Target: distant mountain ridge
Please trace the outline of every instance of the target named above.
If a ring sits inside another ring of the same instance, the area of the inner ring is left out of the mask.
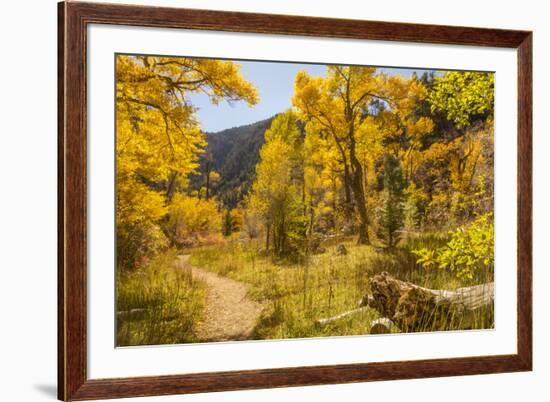
[[[194,188],[200,188],[204,181],[204,172],[206,171],[207,157],[212,164],[214,169],[220,174],[219,184],[211,192],[229,208],[234,208],[248,193],[255,177],[255,167],[259,160],[259,152],[264,142],[265,131],[270,127],[275,116],[250,124],[231,128],[212,133],[206,133],[207,143],[207,154],[201,158],[201,175],[192,178],[191,183]]]

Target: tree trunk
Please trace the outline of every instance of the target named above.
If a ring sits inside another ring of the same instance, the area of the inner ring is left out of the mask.
[[[494,324],[494,283],[483,284],[459,289],[454,291],[429,289],[396,279],[387,273],[384,272],[369,279],[372,295],[363,298],[362,305],[367,305],[377,310],[384,317],[389,319],[404,332],[450,330],[484,328],[492,328]]]
[[[281,256],[286,254],[287,247],[286,243],[286,221],[284,213],[280,224],[278,236],[279,236],[279,245],[278,254]]]
[[[350,168],[346,151],[338,138],[334,132],[332,133],[336,146],[339,151],[342,158],[342,162],[344,167],[344,195],[345,199],[344,206],[344,217],[347,222],[352,222],[353,218],[353,210],[351,186],[351,179]]]
[[[269,253],[270,240],[270,236],[271,226],[272,225],[268,224],[266,226],[266,237],[265,244],[266,254]]]
[[[313,248],[313,236],[315,217],[315,211],[312,204],[311,206],[310,204],[310,219],[308,227],[307,236],[308,241],[307,239],[308,244],[307,245],[307,249],[308,253],[314,251]],[[319,247],[314,247],[317,248]]]
[[[352,169],[352,186],[356,207],[359,214],[359,234],[357,244],[370,244],[368,232],[368,216],[365,201],[362,166],[356,156],[355,151],[355,140],[350,140],[350,158]],[[351,134],[349,139],[351,139],[353,134]]]
[[[170,176],[169,180],[167,184],[166,196],[169,201],[171,200],[173,196],[176,189],[177,179],[179,175],[177,172],[173,172]]]
[[[385,334],[390,333],[395,326],[393,322],[390,319],[386,318],[381,318],[371,321],[370,335],[371,334]]]
[[[344,318],[352,316],[367,311],[367,307],[360,307],[358,308],[353,310],[347,311],[332,317],[315,320],[315,324],[318,326],[323,326],[328,324],[334,322],[338,321]]]
[[[351,179],[350,174],[349,167],[346,162],[344,165],[344,198],[345,196],[344,212],[345,218],[347,222],[352,222],[353,212],[352,194],[351,187]]]
[[[210,195],[210,171],[209,169],[206,173],[206,187],[205,198],[208,202]]]

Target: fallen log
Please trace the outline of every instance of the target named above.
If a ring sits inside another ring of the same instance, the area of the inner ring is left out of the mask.
[[[378,318],[371,322],[370,334],[383,334],[390,333],[392,329],[396,327],[390,319],[386,318]],[[350,310],[334,316],[327,318],[315,320],[315,324],[319,327],[321,327],[333,322],[335,322],[347,317],[352,316],[365,311],[370,307],[366,306],[351,310]]]
[[[402,332],[431,331],[460,329],[489,328],[493,327],[494,319],[494,283],[490,283],[457,289],[453,291],[428,289],[414,284],[396,279],[386,272],[384,272],[369,279],[371,294],[363,298],[361,303],[377,310],[381,316],[390,319]]]
[[[386,334],[391,332],[393,328],[397,328],[394,324],[390,319],[384,317],[372,321],[371,323],[370,334]]]
[[[371,321],[370,334],[386,334],[392,332],[392,329],[397,328],[391,320],[387,318],[379,318]],[[324,326],[330,323],[335,322],[347,317],[366,311],[370,307],[366,306],[356,309],[347,311],[337,315],[327,318],[316,320],[315,324],[320,327]]]
[[[359,308],[344,312],[332,317],[317,320],[315,325],[322,326],[362,312],[367,308],[374,308],[382,317],[371,322],[370,334],[378,334],[389,333],[394,329],[398,329],[403,332],[408,332],[486,328],[493,328],[494,318],[494,283],[490,283],[457,289],[453,291],[430,289],[396,279],[386,272],[372,277],[369,281],[371,293],[364,296],[359,303]]]
[[[334,322],[349,316],[357,314],[362,312],[366,310],[368,308],[366,307],[361,307],[356,309],[344,312],[335,316],[327,318],[321,319],[316,320],[315,323],[317,326],[323,326],[332,322]]]

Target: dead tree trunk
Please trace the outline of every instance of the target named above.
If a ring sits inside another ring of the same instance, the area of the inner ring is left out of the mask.
[[[373,320],[371,323],[370,334],[383,334],[390,333],[395,326],[393,322],[390,319],[386,318],[378,318],[380,319]]]
[[[378,310],[381,316],[390,319],[401,331],[406,332],[483,328],[492,328],[494,321],[494,282],[470,287],[460,288],[454,291],[429,289],[396,279],[387,273],[384,272],[369,279],[371,294],[363,298],[362,304]]]
[[[365,311],[368,308],[365,306],[366,307],[362,307],[342,313],[332,317],[315,320],[315,324],[318,326],[323,326],[333,322],[335,322],[347,317],[355,315]]]

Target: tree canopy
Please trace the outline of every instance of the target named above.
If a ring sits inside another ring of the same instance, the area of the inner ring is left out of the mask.
[[[212,103],[216,104],[224,100],[230,102],[243,101],[252,106],[258,102],[257,90],[240,75],[238,65],[228,61],[188,58],[118,55],[116,61],[116,93],[117,201],[117,225],[120,239],[126,238],[128,242],[135,242],[136,225],[144,225],[150,228],[166,214],[166,204],[178,188],[186,188],[189,174],[197,169],[199,156],[206,144],[204,135],[196,118],[196,109],[189,100],[189,94],[201,92],[207,95]],[[154,242],[160,235],[150,236],[146,233],[144,238],[146,243]],[[143,252],[147,252],[147,246],[142,246]]]

